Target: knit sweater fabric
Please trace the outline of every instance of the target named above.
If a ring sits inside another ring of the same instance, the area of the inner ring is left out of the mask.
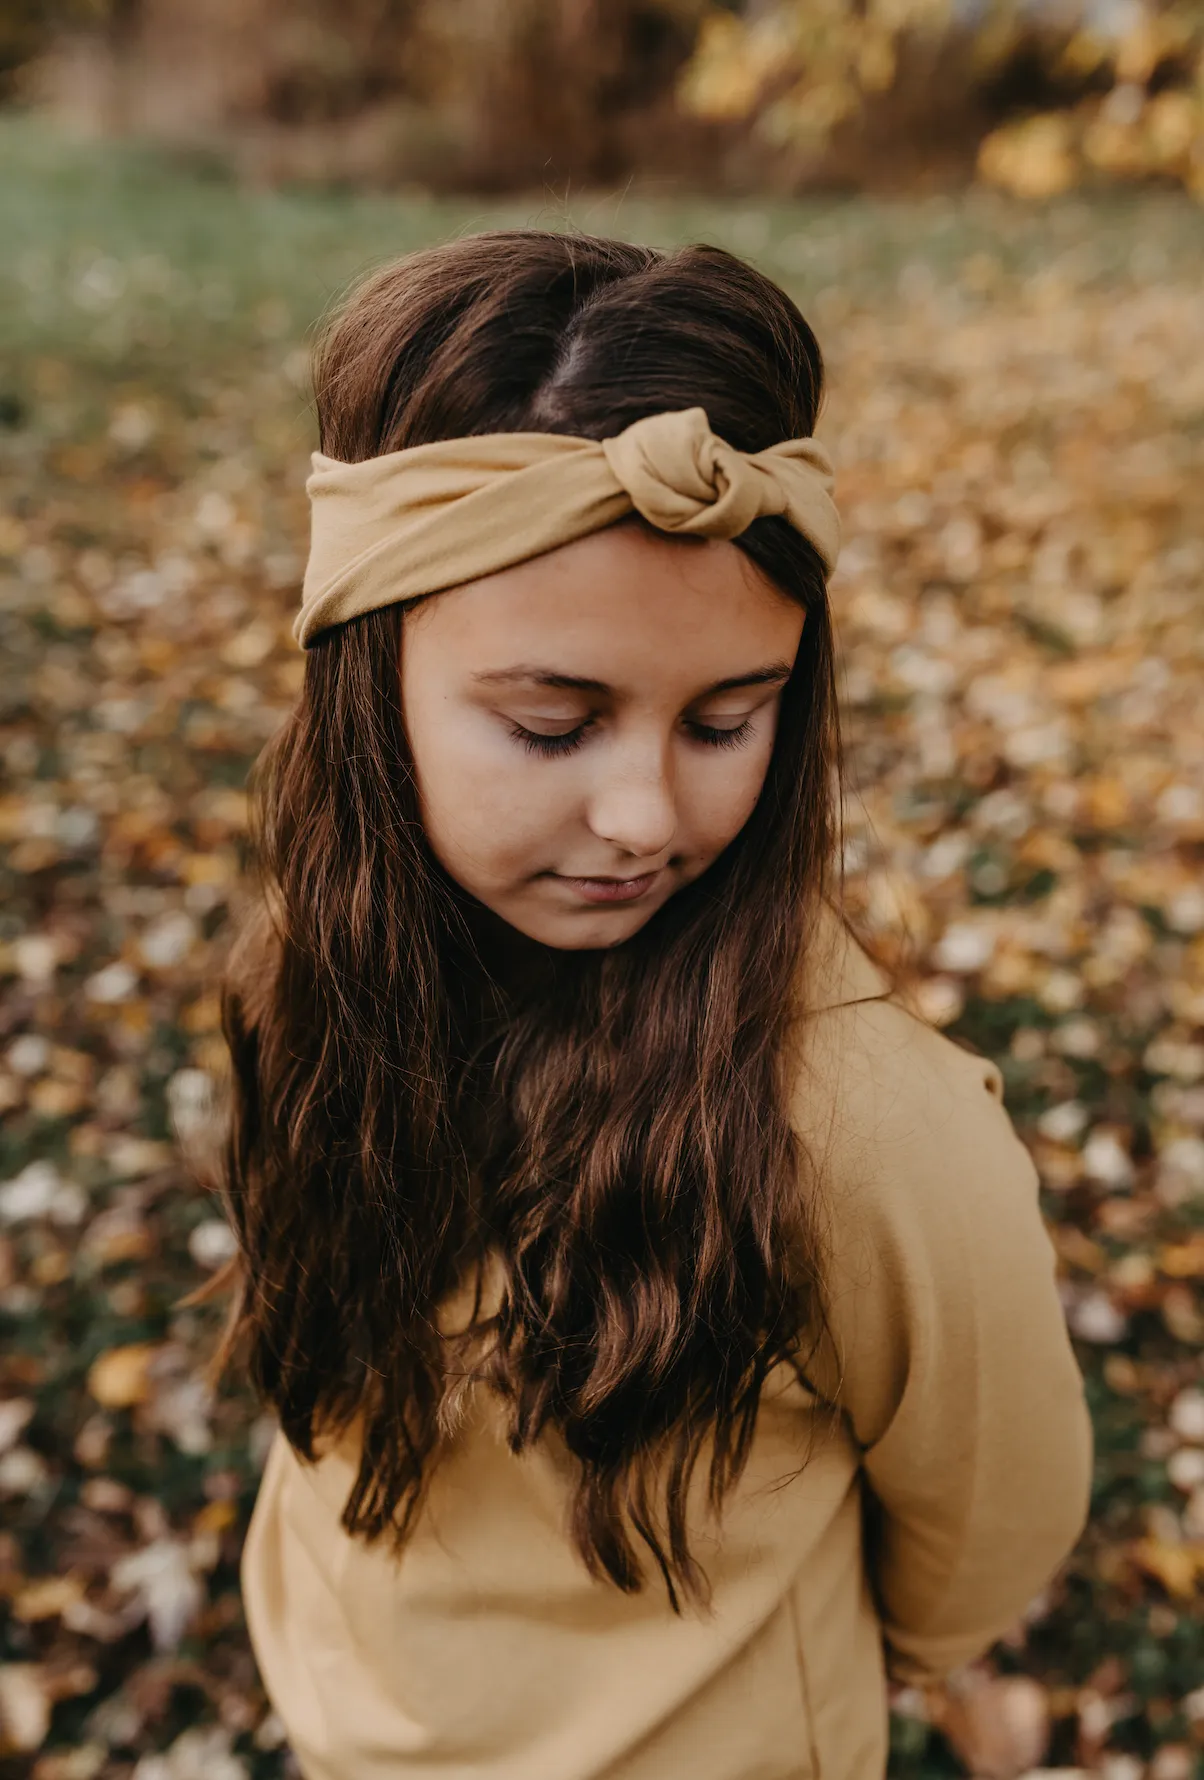
[[[438,1462],[418,1525],[402,1552],[347,1536],[339,1521],[358,1466],[353,1433],[306,1464],[278,1433],[269,1454],[241,1566],[247,1620],[265,1684],[308,1780],[881,1780],[887,1761],[887,1676],[923,1684],[972,1659],[1015,1622],[1068,1552],[1086,1519],[1091,1459],[1090,1424],[1057,1293],[1052,1248],[1039,1214],[1035,1170],[1002,1105],[1000,1072],[907,1012],[862,950],[835,925],[815,953],[794,1075],[793,1117],[820,1183],[830,1337],[800,1377],[784,1362],[766,1380],[749,1462],[717,1522],[705,1512],[706,1451],[691,1488],[691,1546],[712,1583],[712,1609],[674,1615],[655,1569],[636,1596],[590,1577],[566,1533],[573,1465],[555,1437],[514,1456],[506,1446],[504,1407],[484,1385],[470,1391],[461,1425]]]

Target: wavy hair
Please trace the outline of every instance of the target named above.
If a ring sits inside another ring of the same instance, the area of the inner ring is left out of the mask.
[[[823,1325],[823,1272],[816,1185],[789,1118],[786,1050],[809,933],[835,855],[839,761],[831,634],[822,566],[810,545],[778,518],[759,518],[736,543],[807,615],[760,801],[733,844],[629,941],[608,951],[555,954],[525,992],[499,981],[473,942],[465,895],[442,871],[425,840],[400,695],[403,608],[373,611],[325,634],[307,654],[300,701],[252,769],[253,832],[262,892],[234,947],[223,988],[223,1025],[234,1069],[220,1180],[239,1242],[222,1364],[237,1354],[295,1450],[312,1460],[319,1438],[356,1429],[360,1463],[342,1519],[349,1534],[407,1540],[469,1376],[501,1393],[512,1451],[556,1437],[575,1461],[571,1537],[591,1574],[634,1593],[645,1585],[641,1545],[659,1568],[672,1606],[709,1600],[709,1582],[691,1552],[686,1501],[697,1462],[709,1447],[708,1501],[717,1510],[745,1467],[766,1375],[783,1360],[800,1370]],[[604,437],[655,411],[702,405],[716,433],[746,452],[813,431],[823,383],[820,350],[797,308],[776,285],[725,251],[699,245],[668,253],[600,238],[529,230],[486,233],[411,255],[362,282],[327,327],[315,363],[321,449],[348,462],[443,438],[513,429]],[[478,1270],[470,1335],[486,1358],[475,1372],[435,1313]],[[480,1267],[491,1256],[504,1282],[494,1314],[481,1316]]]

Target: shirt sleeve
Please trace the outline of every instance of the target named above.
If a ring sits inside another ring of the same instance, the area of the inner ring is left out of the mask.
[[[1092,1448],[1090,1420],[1056,1288],[1054,1252],[1039,1213],[1036,1172],[1002,1105],[1002,1080],[993,1063],[967,1053],[896,1005],[881,1000],[829,1013],[829,1061],[840,1060],[835,1116],[821,1143],[807,1146],[827,1193],[829,1342],[811,1377],[840,1404],[863,1456],[868,1562],[893,1677],[902,1681],[932,1680],[976,1656],[1013,1623],[1067,1555],[1084,1524],[1089,1500]]]

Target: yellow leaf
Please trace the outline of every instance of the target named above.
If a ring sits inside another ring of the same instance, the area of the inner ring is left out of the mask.
[[[1046,199],[1070,189],[1078,179],[1078,168],[1071,141],[1071,127],[1068,119],[1057,113],[1035,117],[1001,127],[984,138],[978,152],[978,170],[980,177],[1017,197],[1033,200]]]
[[[1146,142],[1136,118],[1131,122],[1100,112],[1083,133],[1082,151],[1086,159],[1102,172],[1118,177],[1140,176],[1152,170]]]
[[[1182,1279],[1191,1278],[1204,1278],[1204,1234],[1198,1234],[1183,1242],[1168,1245],[1159,1250],[1158,1263],[1160,1271],[1169,1277]]]
[[[31,1274],[36,1284],[44,1288],[55,1286],[71,1275],[71,1256],[65,1248],[53,1247],[37,1255],[31,1266]]]
[[[191,1049],[191,1057],[196,1066],[205,1070],[216,1078],[224,1077],[228,1072],[230,1061],[229,1053],[224,1038],[218,1033],[203,1036]]]
[[[1104,39],[1088,30],[1080,29],[1073,36],[1062,51],[1056,66],[1070,77],[1080,79],[1091,75],[1106,62],[1108,55],[1108,46]]]
[[[27,800],[15,793],[0,797],[0,841],[8,843],[16,840],[24,834],[28,817]]]
[[[29,1105],[40,1117],[51,1119],[68,1117],[81,1110],[87,1100],[86,1092],[79,1084],[49,1079],[36,1083],[29,1093]]]
[[[679,100],[686,113],[711,121],[738,120],[747,116],[754,108],[761,89],[762,75],[754,59],[748,55],[747,34],[740,20],[728,13],[713,13],[704,18],[699,33],[696,50],[679,87]]]
[[[1148,1538],[1136,1542],[1132,1548],[1132,1554],[1139,1567],[1160,1582],[1168,1592],[1179,1598],[1189,1600],[1195,1596],[1204,1578],[1204,1544],[1196,1542],[1173,1544],[1153,1538]]]
[[[179,875],[182,881],[189,885],[229,884],[236,877],[236,863],[229,853],[221,852],[199,852],[185,855],[179,866]]]
[[[198,1533],[220,1533],[226,1531],[237,1520],[237,1508],[234,1502],[227,1500],[216,1500],[207,1503],[198,1513],[194,1522],[194,1531]]]
[[[879,93],[887,91],[893,84],[896,73],[897,61],[895,47],[890,37],[884,34],[876,34],[867,38],[860,49],[857,59],[857,74],[862,87],[866,92]]]
[[[1167,1288],[1161,1307],[1162,1319],[1169,1332],[1175,1339],[1190,1345],[1204,1345],[1204,1317],[1190,1288],[1184,1284],[1177,1284]]]
[[[91,1396],[105,1408],[128,1408],[146,1400],[150,1389],[149,1368],[159,1349],[154,1344],[136,1343],[112,1349],[98,1357],[89,1370],[87,1385]]]
[[[69,1574],[61,1577],[44,1577],[30,1581],[18,1590],[13,1600],[13,1611],[17,1618],[30,1623],[58,1617],[67,1608],[83,1597],[83,1585],[78,1577]]]
[[[1195,145],[1204,144],[1204,110],[1192,96],[1182,91],[1169,90],[1156,95],[1146,107],[1146,127],[1154,158],[1161,167],[1170,167],[1191,152]]]
[[[220,1026],[220,1001],[216,994],[207,993],[202,995],[185,1007],[180,1015],[180,1023],[183,1030],[193,1034],[207,1034],[218,1030]]]

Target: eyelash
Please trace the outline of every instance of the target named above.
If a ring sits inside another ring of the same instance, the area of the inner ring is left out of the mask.
[[[527,752],[548,757],[560,757],[573,752],[581,746],[592,724],[592,718],[562,735],[543,735],[516,724],[511,725],[511,735],[523,744]],[[749,717],[733,729],[719,729],[699,724],[688,725],[695,739],[708,746],[727,748],[738,747],[744,743],[752,726],[752,721]]]

